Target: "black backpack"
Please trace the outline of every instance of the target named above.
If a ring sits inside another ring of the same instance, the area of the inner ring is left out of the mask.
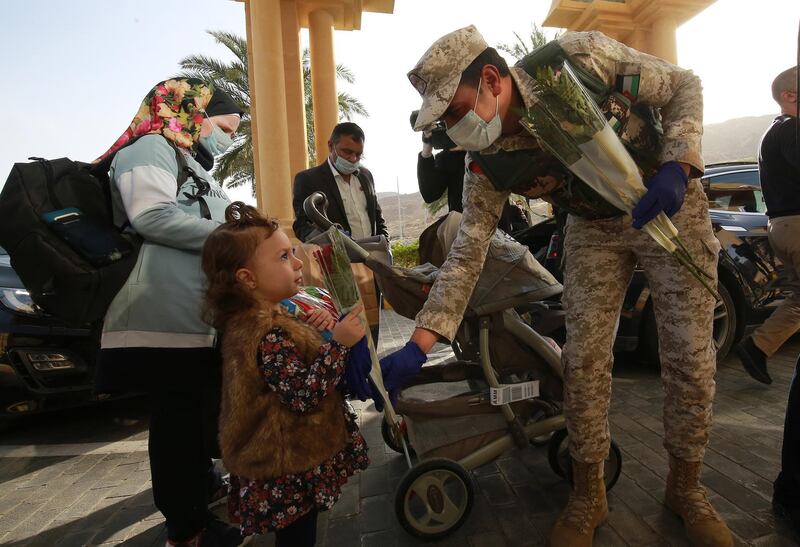
[[[11,265],[29,292],[33,301],[47,313],[74,324],[89,323],[103,318],[111,302],[126,281],[137,260],[141,239],[135,234],[125,230],[129,224],[117,227],[113,221],[110,183],[108,173],[114,154],[97,164],[89,164],[64,158],[49,160],[34,157],[30,163],[17,163],[13,167],[0,194],[0,244],[10,255]],[[179,171],[177,186],[178,190],[191,173],[182,154],[174,144],[167,140],[175,150]]]

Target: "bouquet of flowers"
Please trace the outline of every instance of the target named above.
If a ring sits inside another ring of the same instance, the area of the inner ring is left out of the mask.
[[[566,60],[562,67],[555,70],[548,66],[538,68],[536,76],[538,102],[525,113],[521,122],[524,128],[536,137],[540,144],[549,151],[565,166],[610,204],[629,213],[647,191],[642,179],[642,173],[600,110],[576,76]],[[675,226],[662,211],[658,216],[644,226],[643,230],[679,261],[715,298],[720,299],[712,283],[713,277],[697,266],[681,239]]]
[[[346,314],[362,301],[352,270],[345,243],[345,236],[333,225],[327,232],[328,239],[331,243],[314,252],[314,257],[320,267],[326,287],[339,313]],[[394,437],[402,446],[410,468],[411,464],[410,457],[403,433],[401,431],[401,423],[394,409],[384,385],[380,364],[370,332],[365,312],[360,312],[360,319],[365,329],[369,352],[372,364],[369,376],[383,400],[384,408],[384,417],[389,425]]]

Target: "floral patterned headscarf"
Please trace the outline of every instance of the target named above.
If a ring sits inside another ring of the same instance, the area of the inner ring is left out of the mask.
[[[189,150],[198,141],[205,110],[214,92],[213,87],[202,80],[191,78],[174,78],[156,84],[143,100],[136,115],[129,126],[110,148],[95,161],[98,162],[113,154],[128,143],[131,139],[147,134],[160,134],[180,147]]]

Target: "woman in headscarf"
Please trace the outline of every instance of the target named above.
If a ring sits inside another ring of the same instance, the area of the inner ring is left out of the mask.
[[[109,172],[115,223],[137,233],[143,241],[136,266],[108,309],[103,328],[96,380],[97,392],[148,392],[153,403],[149,435],[149,451],[154,503],[166,519],[169,546],[233,546],[242,542],[238,529],[214,519],[208,510],[211,458],[216,452],[216,417],[219,403],[220,361],[216,346],[216,332],[200,318],[204,280],[200,262],[201,250],[208,235],[223,221],[229,198],[209,174],[216,156],[221,155],[231,144],[243,112],[229,96],[198,79],[175,78],[158,83],[146,96],[129,127],[99,161],[115,153]]]

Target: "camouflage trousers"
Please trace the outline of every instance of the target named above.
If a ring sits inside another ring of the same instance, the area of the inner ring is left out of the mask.
[[[563,301],[566,313],[566,341],[562,355],[564,369],[565,413],[572,456],[581,462],[600,462],[608,455],[610,439],[608,416],[612,386],[613,346],[624,296],[637,263],[645,272],[651,293],[660,345],[661,374],[665,396],[663,412],[665,447],[672,456],[689,461],[702,461],[709,434],[715,385],[716,357],[712,338],[714,297],[650,236],[631,227],[631,217],[627,216],[593,221],[569,216],[565,239],[565,275]],[[697,264],[716,279],[719,245],[711,228],[706,197],[698,180],[690,180],[683,207],[672,219]]]

